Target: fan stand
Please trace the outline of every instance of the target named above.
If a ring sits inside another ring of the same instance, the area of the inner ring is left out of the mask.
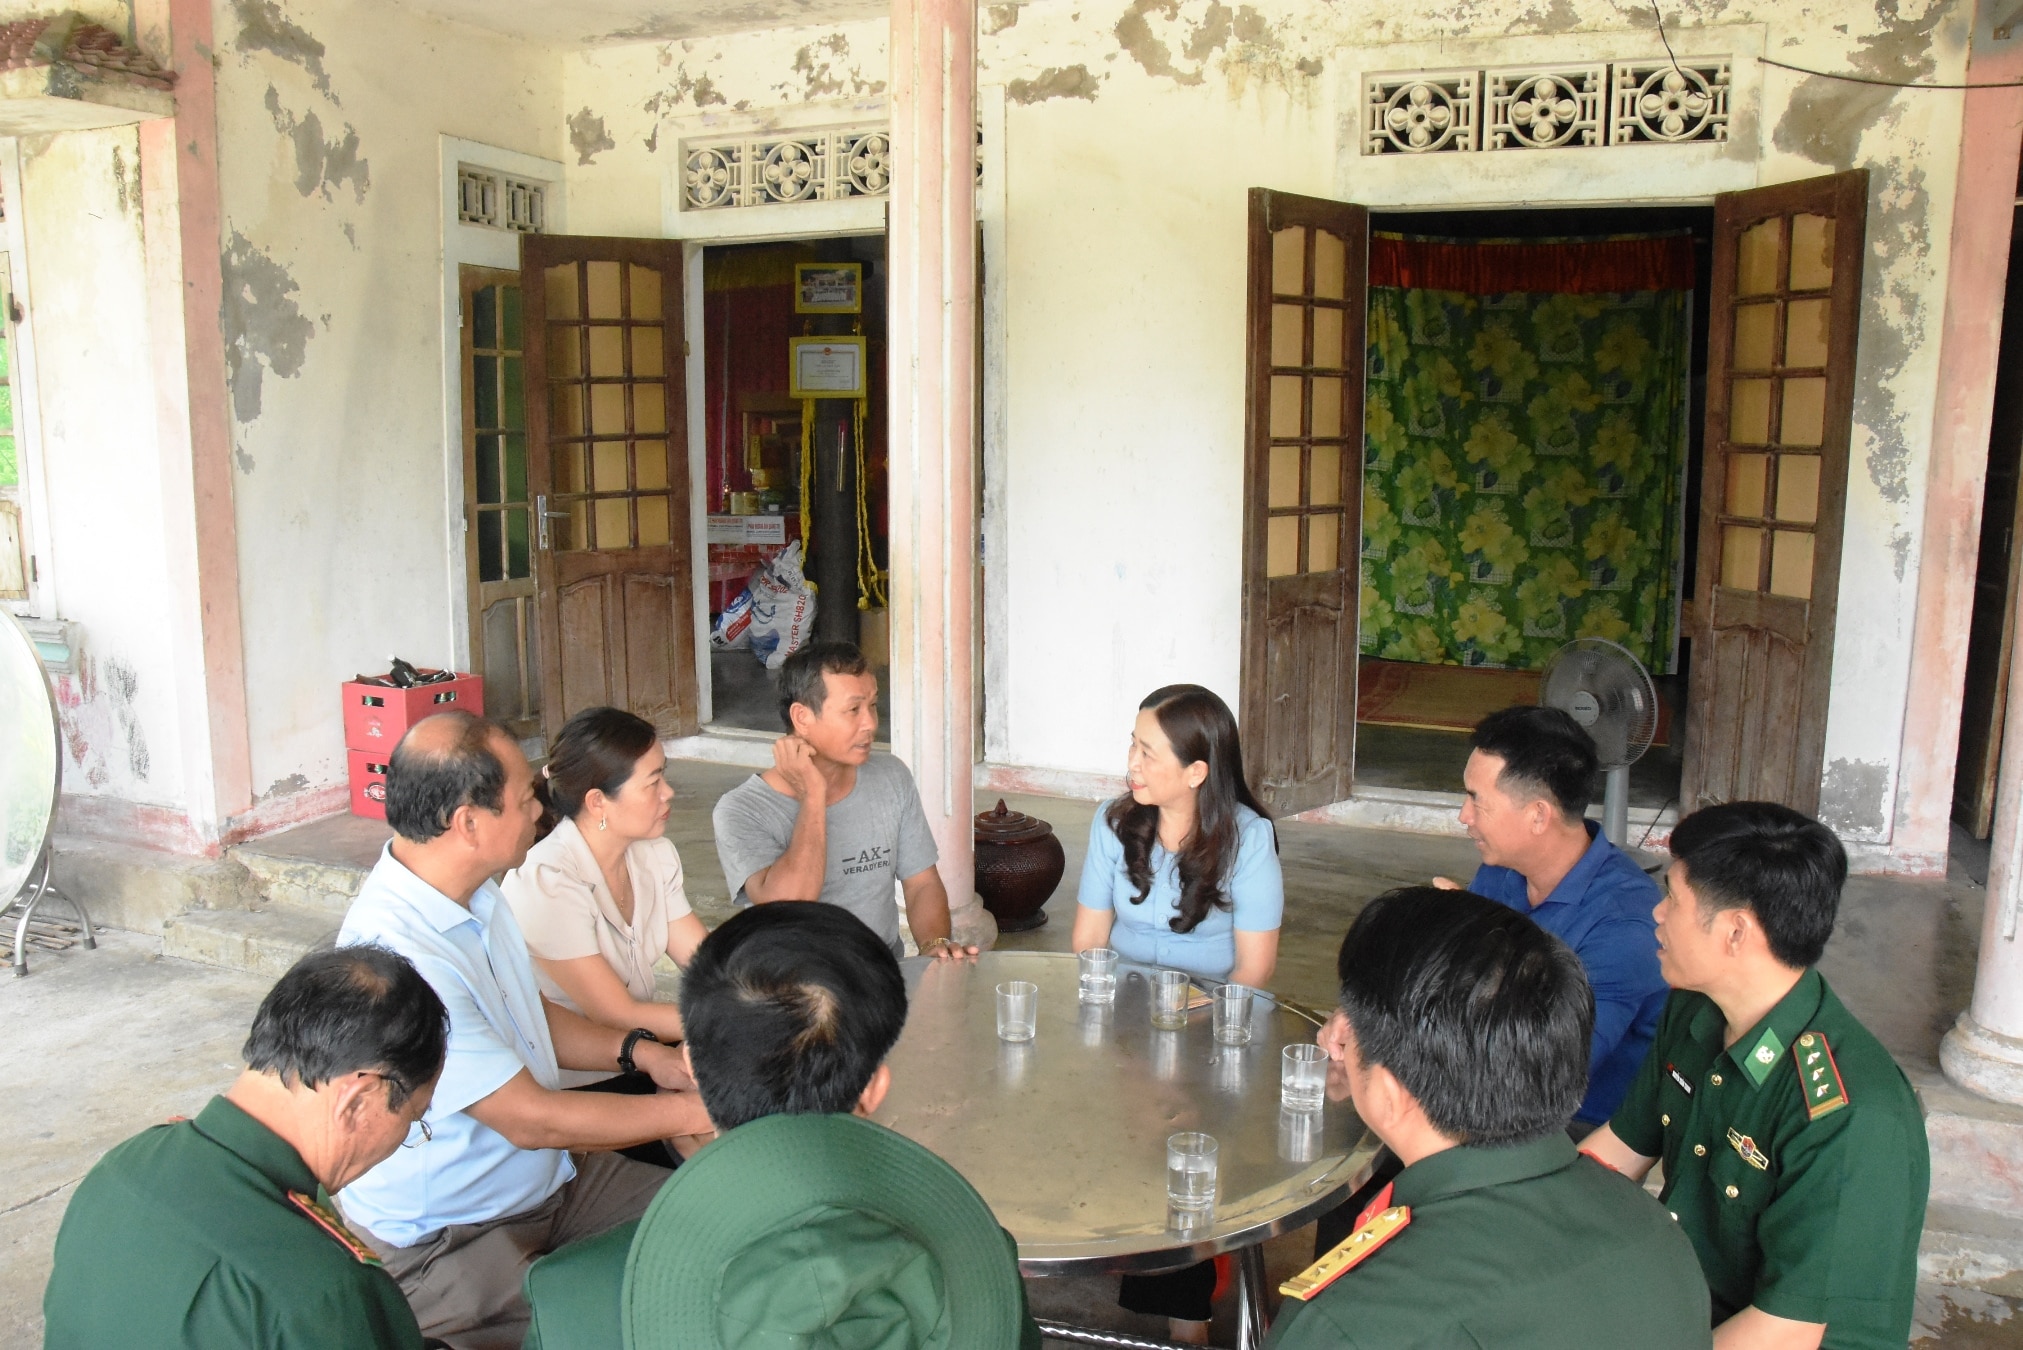
[[[9,904],[0,908],[0,922],[15,920],[12,953],[7,953],[15,977],[28,974],[27,951],[30,944],[52,951],[66,949],[80,938],[87,949],[97,948],[93,926],[85,905],[56,887],[52,879],[53,851],[46,843],[37,867]],[[78,922],[73,924],[38,916],[37,911],[43,901],[51,898],[61,901],[71,909]]]
[[[1602,826],[1605,837],[1619,849],[1628,849],[1629,766],[1609,766],[1606,775]]]

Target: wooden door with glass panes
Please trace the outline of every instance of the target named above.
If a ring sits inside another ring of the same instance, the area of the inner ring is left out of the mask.
[[[467,266],[461,268],[465,537],[470,668],[483,679],[485,711],[522,738],[540,731],[541,685],[533,551],[535,536],[530,488],[522,294],[518,272]]]
[[[551,738],[573,713],[598,704],[622,707],[650,721],[665,735],[691,734],[697,730],[693,565],[682,353],[682,249],[679,242],[528,234],[521,242],[529,381],[530,477],[535,499],[538,599],[541,616],[542,719]]]
[[[1817,809],[1823,761],[1848,464],[1867,196],[1867,173],[1857,171],[1717,197],[1709,321],[1708,392],[1696,588],[1687,632],[1693,643],[1681,811],[1732,800],[1771,800],[1810,814]]]
[[[1357,667],[1368,212],[1362,207],[1253,188],[1250,203],[1240,722],[1250,782],[1275,813],[1304,810],[1347,798],[1352,781]]]

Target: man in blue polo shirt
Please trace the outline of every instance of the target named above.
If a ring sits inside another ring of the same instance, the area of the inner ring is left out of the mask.
[[[1658,885],[1584,817],[1599,763],[1591,738],[1565,711],[1545,707],[1512,707],[1485,717],[1471,736],[1460,817],[1484,862],[1466,889],[1528,915],[1575,950],[1596,999],[1587,1092],[1574,1122],[1580,1134],[1607,1120],[1621,1104],[1651,1042],[1669,990],[1659,970],[1653,910],[1661,895]],[[1458,882],[1436,877],[1435,885],[1459,890]]]
[[[450,1016],[447,1054],[431,1105],[406,1143],[343,1190],[340,1204],[405,1294],[424,1335],[458,1350],[518,1350],[530,1316],[521,1291],[525,1270],[538,1255],[641,1216],[668,1174],[612,1151],[653,1139],[695,1137],[712,1129],[677,1048],[657,1044],[649,1033],[601,1027],[541,997],[525,941],[493,878],[523,861],[539,813],[531,769],[516,743],[498,724],[462,712],[432,715],[413,726],[394,749],[387,776],[387,820],[395,833],[347,914],[338,944],[383,946],[406,956],[437,993]],[[561,1091],[561,1068],[644,1071],[663,1089],[650,1097]]]

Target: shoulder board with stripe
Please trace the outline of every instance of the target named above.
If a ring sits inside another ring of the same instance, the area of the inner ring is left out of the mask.
[[[361,1263],[377,1267],[384,1264],[376,1252],[348,1228],[334,1209],[320,1203],[315,1197],[300,1191],[291,1190],[287,1193],[289,1201],[313,1222],[341,1245]]]
[[[1283,1283],[1279,1290],[1285,1296],[1305,1300],[1312,1298],[1341,1276],[1363,1262],[1410,1224],[1411,1210],[1406,1206],[1393,1206],[1370,1217],[1337,1246],[1304,1271]]]
[[[1850,1104],[1848,1096],[1824,1033],[1809,1029],[1801,1034],[1792,1048],[1809,1120],[1814,1120]]]

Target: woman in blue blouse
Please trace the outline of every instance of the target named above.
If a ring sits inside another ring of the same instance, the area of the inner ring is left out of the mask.
[[[1112,946],[1124,960],[1262,988],[1275,971],[1284,890],[1272,822],[1245,782],[1236,722],[1222,699],[1199,685],[1173,685],[1156,690],[1139,705],[1128,757],[1128,793],[1109,802],[1092,823],[1072,939],[1075,951]],[[1213,1261],[1170,1274],[1123,1277],[1118,1302],[1130,1311],[1167,1317],[1172,1341],[1206,1344],[1217,1277]]]
[[[1093,821],[1071,943],[1076,951],[1110,945],[1127,961],[1170,968],[1260,988],[1268,984],[1276,965],[1284,893],[1273,824],[1246,784],[1235,720],[1219,696],[1198,685],[1173,685],[1156,690],[1140,704],[1128,756],[1129,793],[1108,803]]]

